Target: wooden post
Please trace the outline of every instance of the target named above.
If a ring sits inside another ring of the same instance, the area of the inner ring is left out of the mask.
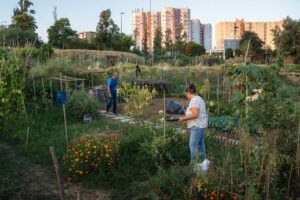
[[[247,63],[247,59],[250,46],[251,40],[252,39],[249,39],[246,52],[245,56],[244,65],[248,64]],[[245,88],[246,98],[249,94],[247,85],[248,79],[248,77],[246,73]],[[246,107],[245,111],[246,119],[248,118],[248,103],[249,102],[245,101],[246,105],[244,106]]]
[[[57,181],[57,185],[60,195],[60,199],[62,200],[66,200],[63,186],[63,181],[60,174],[60,170],[56,155],[54,148],[55,147],[50,147],[50,151],[52,158],[54,164],[55,170]]]
[[[244,65],[248,64],[247,63],[247,59],[250,46],[251,41],[251,37],[248,42],[247,48],[244,61]]]
[[[77,200],[81,200],[81,198],[80,191],[76,191],[77,196]]]
[[[26,147],[28,145],[29,135],[29,131],[30,127],[28,125],[27,129],[26,138]]]
[[[34,97],[36,100],[36,91],[35,82],[34,75],[32,75],[33,81],[33,87]]]
[[[60,73],[60,89],[62,92],[63,88],[62,75],[62,73]]]
[[[68,137],[67,126],[66,115],[65,108],[65,104],[63,104],[63,108],[64,120],[65,136],[66,142],[66,146],[67,154],[68,156],[68,146],[69,148]]]

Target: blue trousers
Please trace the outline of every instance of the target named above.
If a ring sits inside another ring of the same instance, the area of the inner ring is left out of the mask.
[[[107,104],[106,105],[106,111],[108,112],[111,106],[113,106],[113,113],[116,113],[117,107],[117,94],[113,94],[112,92],[110,99],[109,97]]]
[[[206,159],[206,155],[205,140],[204,141],[205,135],[205,128],[202,128],[196,127],[195,126],[191,128],[191,132],[190,137],[189,144],[191,156],[191,161],[196,161],[196,157],[198,157],[197,161],[198,160],[203,161]]]

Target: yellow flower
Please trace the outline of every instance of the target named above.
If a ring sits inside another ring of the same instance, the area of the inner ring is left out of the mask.
[[[78,162],[79,160],[79,158],[77,158],[76,157],[75,162]]]

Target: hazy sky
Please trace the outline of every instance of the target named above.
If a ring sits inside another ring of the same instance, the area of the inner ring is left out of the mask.
[[[218,21],[231,21],[237,18],[243,18],[250,21],[266,21],[279,20],[288,16],[293,18],[300,19],[300,0],[152,0],[152,10],[156,10],[158,11],[165,6],[180,7],[186,7],[191,9],[191,14],[192,18],[199,18],[204,23],[212,23],[213,27]],[[137,8],[146,10],[150,10],[150,0],[32,0],[36,14],[36,18],[38,29],[37,31],[43,40],[47,41],[47,29],[54,23],[53,14],[53,6],[57,7],[58,18],[65,17],[69,18],[71,23],[72,28],[78,31],[95,31],[97,23],[99,19],[99,14],[102,10],[110,8],[112,12],[112,16],[116,24],[120,25],[120,12],[125,12],[123,19],[123,32],[131,34],[131,18],[132,10]],[[0,13],[0,24],[10,24],[13,8],[17,6],[18,0],[1,0]]]

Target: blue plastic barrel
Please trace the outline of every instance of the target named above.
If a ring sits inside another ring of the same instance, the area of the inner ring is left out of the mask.
[[[58,91],[56,95],[56,99],[55,102],[57,106],[61,106],[65,103],[67,99],[67,95],[65,91]]]

